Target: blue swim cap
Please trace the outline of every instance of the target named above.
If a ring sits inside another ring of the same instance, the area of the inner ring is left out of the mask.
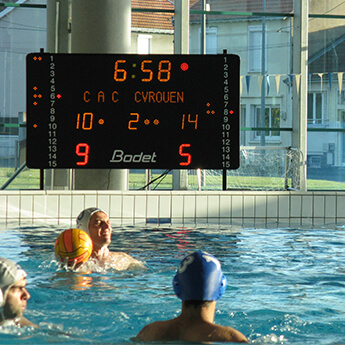
[[[183,301],[195,300],[212,301],[217,301],[223,294],[225,292],[227,280],[223,274],[221,269],[221,265],[217,258],[206,252],[200,251],[196,251],[183,259],[180,264],[173,280],[173,286],[175,294]]]

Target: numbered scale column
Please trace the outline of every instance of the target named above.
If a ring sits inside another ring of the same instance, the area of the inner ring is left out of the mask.
[[[57,134],[57,130],[58,126],[56,120],[56,116],[55,101],[56,97],[55,76],[55,69],[54,56],[50,56],[49,73],[50,78],[49,85],[50,83],[49,103],[50,101],[49,112],[50,114],[48,126],[48,165],[52,168],[57,167],[57,158],[58,152],[57,147],[58,143]]]
[[[231,168],[231,145],[230,130],[231,128],[229,114],[232,114],[233,112],[231,109],[229,112],[229,91],[230,93],[229,84],[229,70],[228,57],[224,54],[223,73],[223,105],[224,103],[223,112],[222,135],[222,165],[225,170]]]

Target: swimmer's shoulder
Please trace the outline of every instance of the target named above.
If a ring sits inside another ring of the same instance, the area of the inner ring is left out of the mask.
[[[145,341],[143,342],[150,341],[163,340],[167,340],[171,339],[173,326],[174,325],[173,320],[168,320],[164,321],[157,321],[147,325],[143,327],[143,329],[139,332],[134,340]]]
[[[31,326],[36,328],[40,328],[39,327],[38,325],[33,323],[23,316],[19,319],[19,321],[18,322],[20,326]]]
[[[239,331],[231,327],[226,326],[222,326],[214,324],[213,324],[215,332],[213,333],[214,337],[213,341],[224,341],[231,342],[244,343],[248,343],[248,339]]]

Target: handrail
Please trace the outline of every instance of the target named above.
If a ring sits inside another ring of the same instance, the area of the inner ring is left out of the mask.
[[[26,167],[26,162],[24,162],[19,168],[19,169],[14,172],[9,178],[0,188],[0,190],[2,190],[6,189],[9,184],[13,182],[13,181]]]

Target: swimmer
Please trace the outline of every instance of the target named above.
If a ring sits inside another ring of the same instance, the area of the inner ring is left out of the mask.
[[[37,325],[31,322],[23,316],[25,310],[27,305],[27,301],[30,299],[30,295],[26,288],[26,272],[18,265],[11,260],[0,257],[0,325],[8,325],[29,326],[38,327]]]
[[[84,210],[77,216],[77,228],[83,230],[89,234],[93,243],[93,251],[91,257],[97,259],[102,264],[108,264],[113,268],[117,270],[126,270],[136,268],[145,268],[142,262],[135,259],[126,253],[122,252],[111,252],[108,248],[111,242],[112,228],[108,214],[100,208],[91,207]]]
[[[182,260],[173,281],[173,286],[175,293],[182,301],[182,310],[179,316],[170,320],[154,322],[145,326],[138,334],[134,340],[145,341],[156,341],[160,340],[167,341],[213,342],[238,342],[247,343],[248,341],[242,333],[230,327],[222,326],[215,324],[214,321],[216,302],[226,290],[226,279],[221,270],[220,262],[213,256],[205,252],[200,251],[196,251]]]

